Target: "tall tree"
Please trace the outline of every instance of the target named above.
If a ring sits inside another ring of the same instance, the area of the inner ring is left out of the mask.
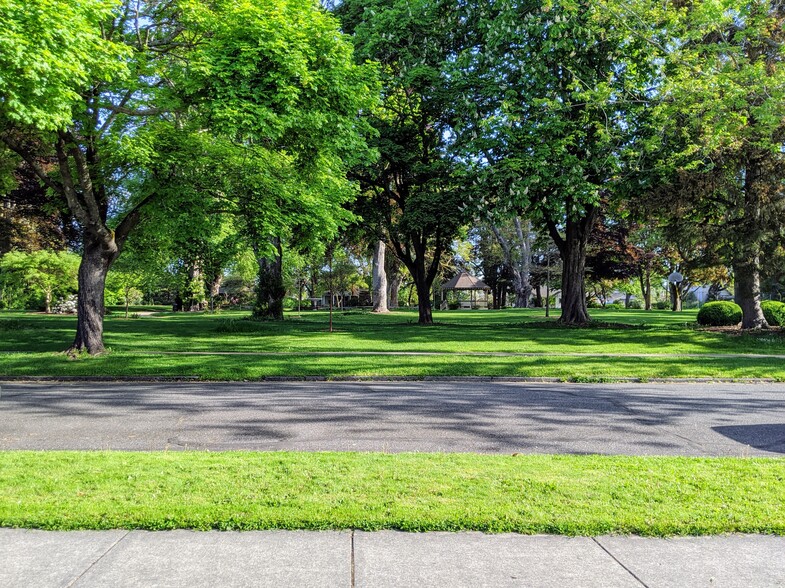
[[[75,3],[58,0],[39,5],[33,9],[26,3],[15,0],[5,0],[2,7],[3,23],[0,37],[0,92],[4,97],[0,104],[0,140],[10,149],[22,157],[45,186],[66,200],[83,233],[83,252],[79,275],[79,315],[74,350],[88,349],[91,353],[103,352],[102,329],[104,284],[106,273],[138,218],[137,207],[127,205],[112,228],[108,223],[113,179],[102,164],[98,145],[125,114],[134,111],[142,88],[138,83],[141,73],[152,75],[155,66],[143,67],[133,59],[132,44],[144,53],[143,43],[155,43],[173,34],[169,27],[158,28],[159,21],[146,26],[147,34],[130,43],[129,27],[132,20],[130,6],[123,12],[115,11],[115,2],[96,0]],[[56,153],[59,170],[48,169],[39,162],[51,153]],[[124,91],[114,82],[136,80]]]
[[[454,94],[449,77],[444,74],[455,54],[453,30],[456,23],[453,4],[445,1],[373,0],[345,0],[336,9],[346,31],[353,35],[359,61],[370,59],[379,62],[382,82],[382,104],[373,114],[372,123],[379,136],[371,143],[379,150],[379,159],[375,164],[355,169],[355,176],[359,179],[370,202],[369,211],[376,216],[394,253],[410,272],[416,286],[420,325],[433,323],[431,291],[442,258],[465,219],[460,206],[464,195],[458,174],[463,164],[449,153],[450,135],[454,118]]]
[[[760,264],[763,244],[781,234],[785,212],[785,200],[782,186],[785,179],[785,156],[782,147],[785,136],[785,72],[782,47],[785,42],[785,8],[780,1],[759,0],[733,2],[686,2],[670,15],[671,41],[661,51],[667,74],[662,81],[658,125],[663,130],[653,149],[661,151],[661,167],[667,171],[669,200],[675,218],[691,218],[694,224],[717,227],[723,236],[728,259],[733,269],[737,299],[743,310],[742,328],[765,328],[766,322],[760,307]]]
[[[231,137],[236,148],[262,148],[291,157],[297,164],[327,161],[325,166],[307,165],[307,171],[318,179],[310,185],[335,183],[324,170],[339,167],[334,158],[340,153],[361,152],[362,138],[357,132],[357,104],[365,104],[370,91],[364,80],[364,69],[353,65],[350,46],[342,39],[332,21],[315,4],[299,0],[218,1],[210,4],[174,0],[87,0],[80,2],[53,0],[32,8],[19,0],[4,0],[0,38],[0,141],[26,161],[49,189],[63,196],[82,231],[82,263],[80,267],[77,333],[71,349],[103,352],[103,300],[106,275],[147,205],[162,196],[158,189],[174,178],[182,159],[154,169],[148,165],[157,147],[148,137],[165,135],[176,140],[196,132]],[[59,166],[55,173],[38,164],[39,156],[54,152]],[[338,142],[342,149],[328,152],[318,147]]]
[[[620,158],[630,148],[640,128],[639,119],[645,110],[646,90],[652,81],[651,48],[612,17],[600,3],[571,0],[508,1],[474,4],[466,17],[478,32],[477,48],[463,53],[461,73],[466,85],[465,97],[459,101],[466,111],[458,131],[469,155],[474,154],[477,169],[483,174],[476,206],[520,212],[544,224],[562,256],[562,323],[579,324],[589,321],[584,285],[587,243],[597,217],[600,200],[612,197],[619,174]]]
[[[351,43],[339,32],[337,20],[308,0],[243,1],[224,4],[231,7],[231,19],[221,10],[209,21],[210,41],[198,51],[200,65],[191,81],[191,100],[204,105],[205,121],[216,132],[226,135],[242,150],[232,165],[234,207],[245,224],[259,262],[259,281],[254,316],[282,320],[284,295],[283,264],[284,245],[302,249],[320,238],[331,239],[351,216],[340,206],[355,195],[355,187],[346,180],[346,168],[371,156],[364,139],[370,128],[360,114],[374,107],[377,89],[374,68],[354,63]]]

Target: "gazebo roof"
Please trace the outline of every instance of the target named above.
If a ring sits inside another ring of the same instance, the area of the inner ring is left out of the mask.
[[[477,278],[472,276],[465,272],[461,272],[452,279],[442,285],[442,289],[449,290],[489,290],[490,288],[483,282]]]

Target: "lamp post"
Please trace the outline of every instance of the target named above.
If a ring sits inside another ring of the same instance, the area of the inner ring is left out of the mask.
[[[680,291],[680,283],[684,280],[684,276],[679,271],[673,271],[668,277],[668,281],[671,286],[672,308],[674,312],[682,310]]]

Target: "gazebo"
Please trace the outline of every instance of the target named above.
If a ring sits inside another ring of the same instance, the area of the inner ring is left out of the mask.
[[[461,272],[452,279],[442,284],[443,300],[447,290],[456,291],[470,291],[471,300],[467,303],[461,302],[461,308],[479,308],[480,306],[475,298],[475,292],[481,291],[485,293],[483,308],[488,308],[488,293],[490,289],[484,282],[466,272]]]

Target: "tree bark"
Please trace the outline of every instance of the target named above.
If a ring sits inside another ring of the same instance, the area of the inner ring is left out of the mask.
[[[411,249],[407,248],[397,241],[392,241],[397,257],[407,268],[412,276],[417,295],[418,302],[419,324],[433,324],[431,288],[438,271],[438,266],[442,251],[440,246],[436,246],[431,264],[426,264],[426,255],[427,239],[420,237],[412,239],[413,243]]]
[[[670,294],[671,298],[671,303],[672,311],[677,312],[682,311],[682,302],[681,289],[674,283],[669,283]]]
[[[522,223],[519,217],[515,217],[514,222],[516,233],[516,242],[513,247],[495,224],[491,223],[491,228],[502,249],[505,266],[508,270],[512,278],[512,283],[516,296],[515,306],[519,308],[527,308],[532,294],[531,279],[531,223],[527,220]]]
[[[399,308],[399,292],[403,279],[400,270],[392,275],[389,281],[389,299],[388,308]]]
[[[582,247],[579,241],[572,241],[571,245],[560,248],[563,264],[561,286],[561,305],[562,311],[558,322],[566,324],[587,324],[591,320],[588,313],[584,281],[586,252],[585,243]]]
[[[283,312],[283,306],[286,290],[283,280],[282,263],[282,245],[279,237],[275,237],[270,240],[276,252],[270,257],[258,257],[259,271],[259,282],[257,286],[257,297],[252,314],[253,318],[282,321],[284,319]]]
[[[562,312],[558,322],[565,324],[583,325],[591,322],[587,307],[584,280],[587,244],[596,216],[596,207],[589,207],[585,215],[579,219],[567,218],[565,236],[561,236],[555,223],[547,221],[549,232],[559,251],[563,262],[561,288],[561,306]]]
[[[759,259],[756,255],[746,260],[736,260],[733,265],[736,290],[736,298],[743,314],[742,323],[742,329],[760,329],[769,327],[761,308],[759,265]]]
[[[373,260],[373,312],[378,313],[385,313],[389,312],[387,305],[387,291],[388,283],[385,268],[385,260],[386,246],[383,240],[379,240],[376,244]]]
[[[433,324],[432,305],[430,291],[431,284],[429,284],[426,277],[423,276],[415,280],[415,287],[417,291],[418,307],[418,324]]]
[[[769,328],[761,308],[760,277],[760,261],[762,213],[762,198],[759,190],[765,189],[761,160],[753,155],[747,163],[745,171],[744,188],[744,221],[736,235],[737,244],[733,262],[733,268],[736,285],[735,298],[743,312],[742,329],[754,329]]]
[[[107,273],[117,255],[117,250],[107,249],[102,241],[86,233],[83,242],[84,249],[79,269],[78,280],[77,330],[75,339],[68,353],[86,352],[92,355],[103,353],[105,349],[103,341],[104,292]]]

